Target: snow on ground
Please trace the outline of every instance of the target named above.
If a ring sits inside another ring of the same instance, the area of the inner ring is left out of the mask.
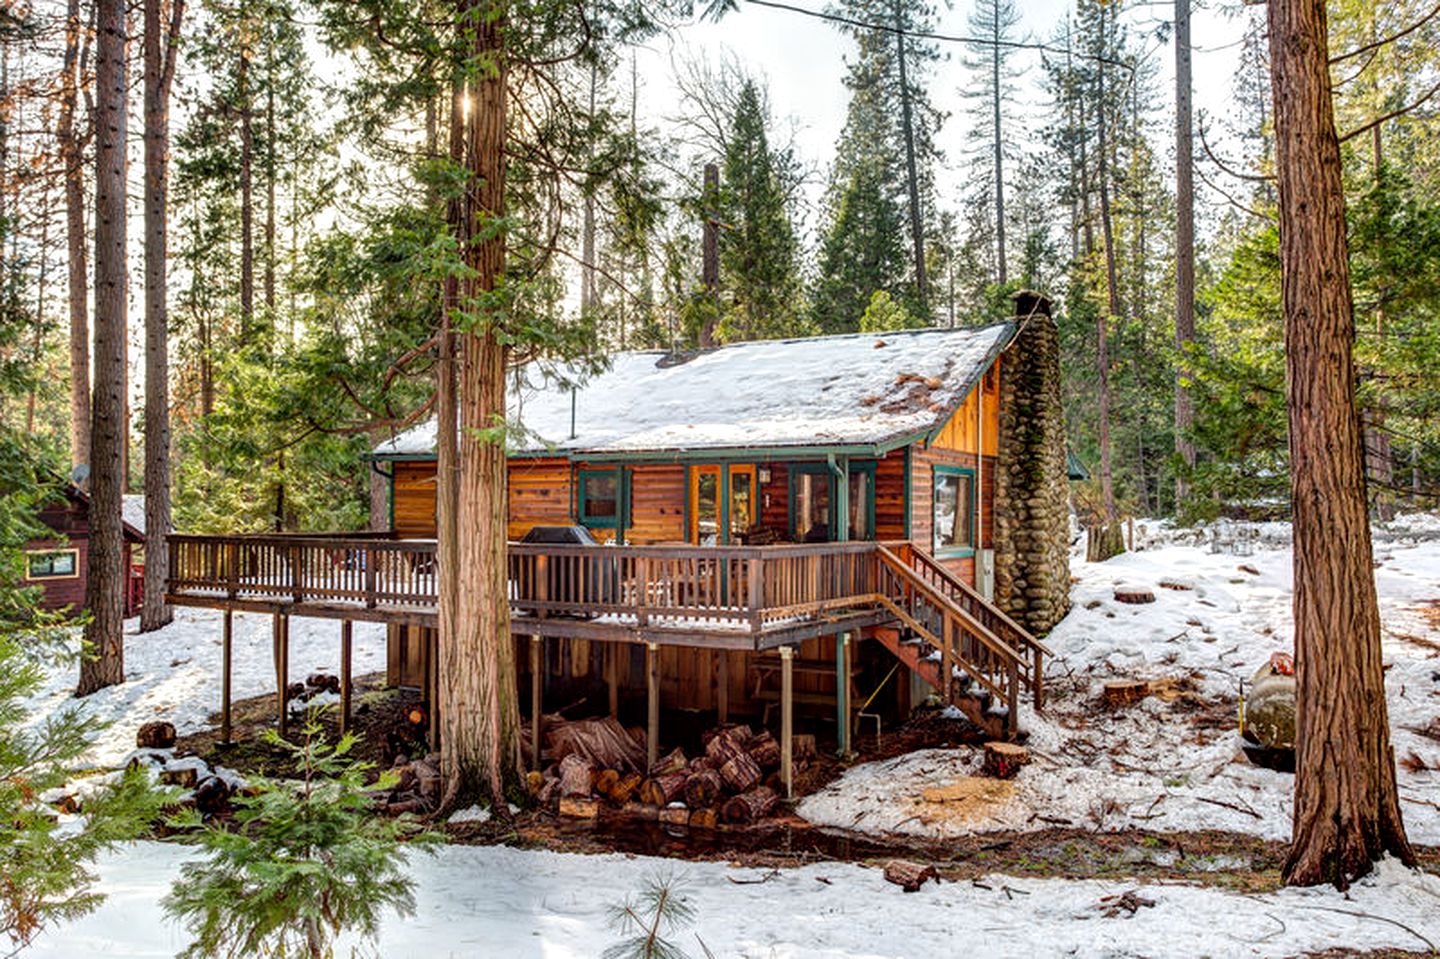
[[[221,611],[177,607],[173,624],[145,635],[138,632],[139,619],[128,620],[125,631],[126,682],[77,701],[72,696],[79,669],[73,661],[52,669],[46,683],[30,700],[30,715],[37,720],[71,704],[109,723],[84,758],[100,767],[120,763],[134,748],[137,728],[148,721],[172,721],[182,736],[209,727],[207,720],[220,706]],[[235,613],[233,623],[233,697],[237,700],[275,691],[271,616],[262,614]],[[340,624],[336,621],[292,617],[290,621],[290,678],[295,682],[318,670],[338,675],[340,663]],[[384,625],[356,622],[354,628],[354,676],[385,669]]]
[[[930,750],[855,767],[830,787],[801,801],[799,813],[814,822],[880,833],[944,836],[1005,829],[1036,829],[1065,824],[1088,828],[1223,829],[1284,840],[1290,833],[1292,776],[1254,766],[1241,754],[1236,727],[1239,688],[1274,652],[1292,650],[1290,550],[1258,549],[1248,555],[1209,552],[1208,546],[1169,545],[1092,564],[1073,558],[1073,610],[1045,641],[1057,655],[1047,666],[1047,708],[1043,717],[1023,708],[1020,725],[1029,732],[1033,762],[1010,783],[969,779],[979,770],[978,750]],[[1409,535],[1378,543],[1376,578],[1382,611],[1387,689],[1396,758],[1416,754],[1430,769],[1398,769],[1402,806],[1411,840],[1440,845],[1440,744],[1415,732],[1440,716],[1440,619],[1426,619],[1427,604],[1440,600],[1440,543]],[[1115,711],[1099,706],[1098,695],[1105,680],[1174,680],[1168,691]],[[1157,601],[1132,606],[1113,599],[1116,585],[1148,587]],[[1406,520],[1402,528],[1409,534],[1437,525],[1431,520]],[[1192,588],[1163,589],[1162,580]]]
[[[377,954],[396,959],[497,956],[560,959],[596,956],[619,938],[609,927],[609,912],[650,878],[674,876],[696,913],[695,925],[674,937],[687,954],[729,957],[924,957],[972,953],[998,959],[1076,955],[1103,957],[1291,956],[1341,945],[1360,950],[1392,947],[1419,950],[1440,942],[1440,877],[1411,872],[1389,861],[1343,896],[1332,889],[1290,889],[1259,896],[1194,885],[990,876],[977,882],[929,883],[912,895],[883,880],[880,869],[835,862],[776,871],[615,855],[580,855],[495,847],[448,846],[410,862],[417,881],[417,915],[408,919],[386,916]],[[191,850],[172,844],[143,843],[109,854],[98,866],[106,902],[92,915],[42,935],[26,954],[31,959],[65,959],[78,955],[170,958],[186,944],[181,930],[163,916],[157,904]],[[1131,891],[1154,904],[1106,918],[1102,899]],[[350,954],[348,941],[335,954]]]

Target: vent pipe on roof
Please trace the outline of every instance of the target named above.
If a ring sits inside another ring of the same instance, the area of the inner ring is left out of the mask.
[[[573,441],[576,437],[577,399],[577,388],[572,384],[571,393],[571,406],[570,429],[569,439]]]

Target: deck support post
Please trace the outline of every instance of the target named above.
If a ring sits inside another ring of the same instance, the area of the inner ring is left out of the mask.
[[[283,737],[287,734],[288,721],[289,629],[288,616],[276,612],[273,616],[273,648],[277,685],[277,725],[279,734]]]
[[[222,631],[222,675],[221,698],[221,732],[220,741],[225,744],[232,743],[232,685],[233,663],[233,611],[227,607],[223,612]]]
[[[420,634],[424,647],[424,698],[426,705],[426,739],[429,750],[439,751],[437,714],[438,694],[438,629],[420,629]]]
[[[349,732],[351,716],[352,696],[353,646],[353,623],[349,620],[341,620],[341,682],[340,697],[341,695],[339,729],[342,736]]]
[[[532,769],[537,771],[542,768],[541,757],[541,736],[543,697],[543,637],[531,634],[529,644],[529,665],[531,676],[531,737]]]
[[[623,647],[614,643],[607,643],[600,647],[604,650],[606,679],[608,690],[608,703],[609,715],[613,718],[618,718],[619,700],[619,682],[618,678],[620,657]]]
[[[646,644],[647,727],[647,766],[653,767],[658,759],[660,703],[660,656],[658,643],[650,642]]]
[[[781,646],[779,651],[781,658],[781,773],[786,800],[793,798],[793,658],[794,648],[790,646]]]
[[[836,710],[838,755],[843,758],[849,755],[851,746],[850,725],[850,633],[836,634]]]
[[[715,672],[717,715],[718,723],[723,724],[728,723],[729,711],[729,654],[727,650],[721,649],[715,651]]]

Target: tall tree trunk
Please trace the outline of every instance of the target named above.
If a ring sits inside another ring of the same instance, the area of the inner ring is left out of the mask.
[[[264,300],[271,324],[275,323],[276,297],[276,241],[277,229],[276,188],[277,184],[276,163],[275,90],[273,38],[267,53],[267,62],[265,172],[267,197],[266,218],[264,229],[266,259],[264,269]]]
[[[1196,463],[1196,450],[1192,435],[1194,424],[1194,404],[1188,386],[1192,372],[1187,356],[1195,335],[1194,307],[1195,289],[1194,251],[1193,119],[1192,111],[1193,95],[1190,0],[1175,0],[1176,88],[1176,277],[1175,340],[1179,357],[1175,377],[1174,415],[1175,449],[1181,460],[1181,468],[1176,480],[1176,505],[1178,510],[1188,496],[1189,475]]]
[[[457,543],[457,584],[452,630],[439,639],[442,765],[448,777],[446,800],[483,793],[502,808],[520,779],[520,753],[516,663],[510,630],[507,573],[507,463],[503,430],[496,428],[506,417],[505,372],[508,355],[500,316],[483,309],[457,337],[460,344],[457,526],[467,534]],[[469,181],[459,237],[477,294],[494,290],[504,269],[505,243],[503,232],[486,229],[504,214],[507,59],[504,47],[505,10],[502,0],[462,0],[459,9],[470,44],[471,107],[465,126],[465,155]]]
[[[718,165],[711,163],[705,165],[703,172],[703,191],[704,219],[702,230],[702,283],[712,308],[706,316],[698,337],[699,345],[703,348],[716,346],[715,333],[720,318],[719,299],[720,274],[719,253],[720,206]]]
[[[145,442],[144,481],[145,503],[145,562],[140,630],[145,633],[170,623],[173,613],[164,600],[169,568],[166,538],[171,528],[169,456],[170,452],[167,272],[169,102],[185,0],[144,0],[144,53],[145,275]]]
[[[68,0],[60,107],[57,123],[57,137],[64,178],[68,267],[69,341],[71,386],[70,447],[72,466],[90,463],[90,386],[88,282],[89,276],[86,242],[84,179],[82,137],[76,127],[80,96],[81,44],[85,30],[81,18],[80,0]]]
[[[242,15],[241,26],[242,35],[238,53],[237,84],[239,100],[240,138],[241,246],[240,279],[240,338],[242,345],[248,345],[254,329],[253,152],[253,116],[249,78],[250,51],[248,45],[249,19]]]
[[[1000,46],[1002,28],[1001,17],[997,6],[993,19],[994,31],[992,53],[993,161],[994,165],[995,205],[997,247],[998,282],[1003,287],[1007,282],[1007,267],[1003,170],[1002,91],[1001,75],[1002,65]]]
[[[587,178],[584,188],[582,219],[582,253],[580,307],[582,315],[588,316],[596,305],[596,272],[595,268],[596,246],[596,228],[594,186]],[[596,106],[598,68],[592,63],[589,78],[589,122],[593,123]],[[588,158],[593,163],[593,155]]]
[[[1355,396],[1354,335],[1341,162],[1331,96],[1324,0],[1269,0],[1269,16],[1280,218],[1280,258],[1285,319],[1286,377],[1294,535],[1294,611],[1297,678],[1297,761],[1292,844],[1283,872],[1288,883],[1308,885],[1329,882],[1343,888],[1387,852],[1413,864],[1399,806],[1385,695],[1380,630],[1365,493],[1364,452]]]
[[[902,7],[897,0],[895,11],[898,73],[899,77],[903,135],[905,146],[909,203],[909,214],[915,269],[915,284],[922,311],[928,315],[928,289],[924,251],[923,226],[915,151],[912,113],[907,75],[907,61]]]
[[[1109,383],[1108,320],[1120,315],[1116,257],[1109,188],[1110,167],[1105,62],[1099,61],[1096,65],[1098,95],[1096,99],[1097,133],[1097,175],[1107,283],[1107,308],[1101,311],[1097,319],[1097,356],[1099,416],[1100,476],[1106,522],[1113,522],[1117,517],[1111,460],[1110,419],[1111,396]],[[1098,53],[1104,53],[1106,41],[1104,4],[1099,7],[1101,24]]]
[[[127,289],[126,264],[126,0],[97,0],[97,56],[94,383],[92,414],[92,462],[86,590],[86,608],[91,618],[83,630],[88,652],[81,664],[77,695],[81,696],[124,681],[123,644],[123,610],[125,579],[121,499],[123,479],[123,340],[126,327]]]
[[[41,362],[49,277],[50,254],[49,245],[49,230],[52,213],[50,191],[46,188],[41,216],[41,232],[38,253],[39,259],[36,302],[31,347],[31,361],[39,370]],[[25,431],[29,434],[34,434],[37,397],[36,383],[32,382],[27,398]]]

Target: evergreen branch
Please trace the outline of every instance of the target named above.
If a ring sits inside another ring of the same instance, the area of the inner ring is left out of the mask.
[[[1202,123],[1198,128],[1200,140],[1206,155],[1221,171],[1235,178],[1255,182],[1273,182],[1277,179],[1274,175],[1250,174],[1236,170],[1220,159],[1210,146],[1205,133],[1205,128]]]
[[[1333,56],[1328,61],[1331,66],[1340,63],[1397,41],[1414,32],[1440,14],[1440,4],[1437,4],[1429,13],[1419,20],[1391,35],[1361,46],[1351,51]]]
[[[1344,143],[1357,136],[1371,130],[1387,121],[1411,112],[1424,104],[1440,92],[1440,82],[1433,86],[1421,97],[1407,105],[1396,109],[1380,116],[1355,129],[1344,134],[1339,137],[1339,142]]]

